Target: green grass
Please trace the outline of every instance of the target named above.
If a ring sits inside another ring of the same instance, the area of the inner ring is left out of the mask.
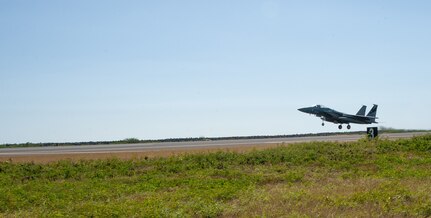
[[[285,145],[270,149],[243,153],[225,152],[176,156],[168,158],[147,158],[131,160],[105,160],[70,162],[63,161],[47,164],[19,163],[0,163],[0,216],[25,217],[76,217],[80,216],[111,217],[199,217],[236,216],[245,217],[266,216],[270,217],[289,216],[347,216],[351,217],[364,216],[431,216],[431,134],[418,137],[393,141],[383,140],[368,141],[364,139],[357,142],[345,143],[319,142]]]

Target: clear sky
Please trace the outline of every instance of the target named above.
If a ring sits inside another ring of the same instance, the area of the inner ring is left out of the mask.
[[[318,104],[322,104],[346,113],[356,113],[364,103],[370,109],[373,103],[379,104],[378,115],[382,126],[397,128],[431,129],[431,1],[348,1],[344,0],[334,1],[221,1],[109,1],[105,0],[43,1],[19,1],[0,0],[0,143],[118,140],[130,137],[149,139],[180,137],[266,135],[338,131],[337,125],[329,123],[322,128],[320,119],[298,112],[297,108]],[[352,130],[361,130],[366,127],[353,124]]]

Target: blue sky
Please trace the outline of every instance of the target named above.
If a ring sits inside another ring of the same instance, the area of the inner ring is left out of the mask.
[[[322,128],[320,119],[298,112],[297,108],[317,104],[323,104],[344,112],[355,113],[363,105],[379,104],[378,116],[382,126],[398,128],[431,129],[430,101],[431,61],[431,3],[426,1],[159,1],[0,1],[0,143],[117,140],[132,137],[147,139],[182,137],[292,134],[301,133],[338,131],[337,126],[331,123]],[[353,125],[353,130],[363,130],[365,126]]]

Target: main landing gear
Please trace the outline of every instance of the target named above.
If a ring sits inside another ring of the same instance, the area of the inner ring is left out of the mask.
[[[347,130],[348,128],[350,131],[351,127],[349,123],[347,126]],[[337,127],[340,129],[342,129],[342,125],[341,124]]]
[[[322,124],[320,125],[324,126],[326,124],[322,122]]]

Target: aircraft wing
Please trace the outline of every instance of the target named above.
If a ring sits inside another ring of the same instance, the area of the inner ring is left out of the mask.
[[[353,123],[358,121],[358,119],[356,119],[349,117],[342,117],[344,116],[336,118],[344,122],[349,123]]]
[[[349,123],[367,123],[372,122],[376,123],[375,120],[378,117],[372,117],[357,115],[349,115],[345,114],[342,116],[338,117],[338,119],[344,122]]]
[[[330,122],[340,123],[344,121],[338,118],[343,115],[342,114],[342,113],[330,111],[331,112],[326,112],[326,110],[323,114],[322,112],[322,119]]]
[[[370,119],[368,118],[378,119],[378,117],[363,116],[359,115],[351,115],[351,117],[359,118]]]

